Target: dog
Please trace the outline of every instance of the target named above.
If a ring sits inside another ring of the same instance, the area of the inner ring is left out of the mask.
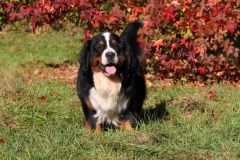
[[[136,21],[129,24],[125,29],[120,36],[109,32],[103,32],[86,41],[80,53],[80,57],[79,61],[80,65],[78,72],[77,83],[77,93],[81,103],[85,118],[84,123],[85,128],[89,131],[94,131],[100,134],[105,123],[109,123],[118,127],[122,130],[131,130],[137,126],[138,117],[139,117],[146,94],[146,87],[143,68],[141,61],[142,54],[142,50],[137,39],[138,39],[137,32],[144,24],[144,22]]]

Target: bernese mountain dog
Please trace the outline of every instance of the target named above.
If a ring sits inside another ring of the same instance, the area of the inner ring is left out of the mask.
[[[137,39],[137,31],[143,26],[144,22],[136,21],[128,25],[120,36],[109,32],[103,32],[87,41],[84,45],[81,51],[79,60],[80,66],[78,73],[77,84],[77,93],[82,105],[85,119],[84,123],[85,127],[89,132],[94,130],[98,133],[100,133],[105,122],[106,123],[111,123],[123,130],[131,130],[136,127],[139,114],[142,109],[143,102],[146,94],[146,88],[143,70],[141,62],[142,51]]]

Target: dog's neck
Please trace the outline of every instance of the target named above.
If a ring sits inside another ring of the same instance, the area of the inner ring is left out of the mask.
[[[121,88],[121,84],[122,78],[121,76],[117,74],[113,76],[106,76],[104,73],[100,72],[95,72],[93,75],[94,86],[98,93],[102,95],[103,96],[115,96],[120,93]]]

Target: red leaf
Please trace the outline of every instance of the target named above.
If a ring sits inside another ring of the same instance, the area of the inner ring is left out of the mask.
[[[13,12],[11,12],[8,17],[8,19],[10,22],[15,20],[15,18],[19,15],[17,13]]]
[[[204,67],[200,67],[199,66],[198,71],[200,74],[203,74],[208,70]]]
[[[148,8],[146,7],[142,7],[142,10],[144,13],[148,12]]]
[[[47,12],[53,12],[54,10],[55,9],[51,6],[47,4],[45,4],[44,3],[43,8],[47,10]],[[58,6],[56,6],[56,3],[54,7],[55,7],[57,10]]]
[[[217,16],[221,11],[219,7],[213,7],[211,11],[212,16]]]
[[[157,53],[160,49],[160,46],[164,46],[163,39],[160,39],[156,41],[153,43],[153,46],[157,47],[156,48]]]
[[[236,29],[237,31],[237,23],[235,22],[226,22],[225,29],[226,30],[230,32],[232,35]]]
[[[120,9],[119,10],[119,6],[115,7],[112,7],[111,14],[116,17],[120,19],[123,19],[125,16],[125,12]]]
[[[229,46],[227,51],[226,54],[228,58],[230,55],[231,54],[233,54],[235,49],[234,46]]]
[[[76,85],[76,81],[68,80],[67,83],[71,85]]]
[[[203,54],[201,53],[205,53],[204,49],[200,47],[197,47],[196,53]]]
[[[137,16],[138,13],[142,13],[143,11],[142,7],[140,6],[131,5],[133,6],[130,8],[132,8],[132,12],[134,16]]]
[[[84,30],[86,31],[83,33],[83,38],[84,40],[90,38],[90,30],[86,29],[88,30]]]
[[[185,6],[187,4],[191,4],[192,2],[192,0],[184,0],[184,2]]]
[[[114,16],[113,15],[109,15],[108,18],[109,19],[105,19],[105,23],[110,24],[114,23],[115,21],[119,21],[117,20],[119,19]]]
[[[214,119],[215,119],[214,109],[213,111],[212,109],[212,113],[210,115],[211,118]]]
[[[42,103],[45,102],[45,95],[44,97],[43,95],[39,98]]]
[[[207,97],[210,99],[215,98],[217,97],[216,93],[210,93],[210,95],[209,93]]]
[[[236,0],[236,6],[239,7],[240,5],[240,0]]]
[[[66,72],[67,71],[66,67],[64,67],[60,69],[60,72]]]
[[[166,13],[165,11],[164,17],[169,21],[171,21],[175,19],[175,16],[177,16],[177,13],[175,13],[172,11],[167,11]]]
[[[10,2],[8,3],[7,3],[5,8],[4,9],[5,12],[8,13],[12,10],[10,9],[14,7],[14,2]]]
[[[176,61],[177,60],[171,59],[166,63],[170,64],[172,69],[173,69],[176,64],[177,64]]]
[[[130,16],[128,19],[129,24],[131,22],[133,22],[139,19],[134,15],[133,14],[131,15]]]
[[[186,41],[186,39],[182,38],[184,39],[180,39],[180,45],[184,45]]]
[[[214,5],[216,5],[222,0],[213,0]]]
[[[100,24],[98,20],[93,20],[95,21],[91,21],[91,23],[93,26],[94,27],[101,25]]]
[[[147,35],[148,37],[151,33],[148,29],[148,27],[152,25],[150,22],[146,21],[145,22],[142,28],[139,29],[138,34],[140,34],[142,36]]]
[[[204,2],[201,6],[201,8],[199,12],[197,12],[196,17],[202,17],[203,16],[203,12],[205,9],[205,5]]]
[[[169,53],[173,53],[171,52],[175,51],[173,50],[179,46],[175,43],[173,43],[171,48],[169,52]]]

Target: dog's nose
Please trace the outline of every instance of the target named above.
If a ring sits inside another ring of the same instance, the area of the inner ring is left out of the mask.
[[[107,59],[111,59],[110,60],[114,58],[115,57],[115,53],[113,52],[107,52],[106,55]]]

